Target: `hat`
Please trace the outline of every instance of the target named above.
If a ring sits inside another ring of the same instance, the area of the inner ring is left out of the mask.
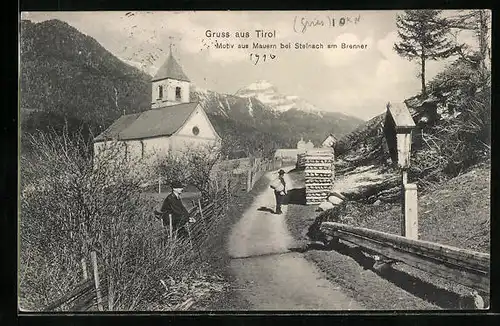
[[[173,183],[171,184],[172,188],[184,188],[184,186],[181,182],[177,181],[173,181],[175,182],[171,182]]]
[[[285,171],[282,169],[281,168],[278,172],[278,174],[279,174],[282,175],[280,174],[285,174]]]

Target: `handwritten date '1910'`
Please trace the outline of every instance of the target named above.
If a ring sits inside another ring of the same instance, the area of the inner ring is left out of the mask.
[[[261,54],[251,53],[250,56],[250,60],[256,65],[260,62],[266,62],[266,59],[274,60],[276,57],[276,55],[274,54]]]

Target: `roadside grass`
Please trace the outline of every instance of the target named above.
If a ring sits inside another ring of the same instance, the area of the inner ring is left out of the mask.
[[[490,165],[480,165],[440,185],[436,186],[418,198],[419,238],[425,240],[453,246],[466,249],[489,253],[490,246]],[[347,215],[353,218],[352,224],[385,232],[399,234],[400,230],[401,204],[383,204],[379,206],[365,205],[349,202]]]
[[[393,310],[416,309],[439,309],[438,307],[419,298],[403,290],[389,281],[382,278],[373,271],[366,269],[353,258],[335,251],[315,250],[309,250],[304,253],[304,257],[308,260],[316,264],[321,271],[325,274],[328,280],[339,285],[345,290],[347,294],[367,309],[372,310]],[[288,229],[294,238],[299,242],[306,242],[307,238],[306,233],[308,228],[313,222],[318,213],[315,212],[317,206],[310,206],[289,204],[286,219]],[[300,183],[302,177],[300,172],[295,172],[288,175],[291,180],[296,183],[296,188]]]
[[[305,258],[313,262],[326,274],[331,281],[341,285],[359,302],[369,309],[385,310],[400,309],[446,309],[471,308],[470,299],[466,297],[472,289],[413,268],[401,263],[394,264],[392,269],[382,272],[363,268],[364,261],[367,267],[374,263],[367,257],[355,257],[358,253],[345,248],[337,251],[309,250],[304,253]],[[420,239],[431,241],[483,252],[490,252],[490,165],[482,164],[457,177],[426,192],[419,200]],[[350,224],[396,234],[400,231],[401,206],[396,204],[382,204],[378,206],[348,202],[346,216],[352,217]],[[318,214],[314,211],[317,206],[288,205],[287,226],[296,240],[303,242],[307,241],[306,231]],[[290,178],[299,183],[303,178],[299,172],[289,174]],[[482,293],[485,303],[489,306],[489,297]]]
[[[487,164],[481,164],[472,168],[467,172],[439,185],[434,186],[418,199],[419,239],[486,253],[490,253],[490,172],[491,166]],[[390,233],[399,234],[400,230],[401,205],[395,204],[384,204],[377,206],[349,203],[347,214],[353,218],[351,224]],[[394,266],[395,273],[403,272],[419,280],[425,280],[450,297],[449,301],[441,301],[441,306],[452,308],[457,308],[461,305],[469,305],[467,297],[472,289],[451,281],[446,280],[429,273],[399,263]],[[485,293],[481,293],[486,305],[489,306],[489,296]]]

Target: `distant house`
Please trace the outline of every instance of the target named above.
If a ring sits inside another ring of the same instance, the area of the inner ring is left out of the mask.
[[[302,137],[298,142],[297,144],[297,148],[293,149],[277,149],[274,156],[275,159],[281,159],[287,161],[293,160],[297,160],[297,155],[303,153],[307,152],[308,149],[313,149],[314,147],[313,143],[311,141],[305,142]]]
[[[337,141],[337,140],[333,134],[331,134],[323,141],[322,146],[323,147],[334,147]]]
[[[220,144],[221,137],[217,133],[202,107],[196,102],[190,102],[189,95],[190,82],[175,59],[170,51],[168,59],[159,70],[152,80],[152,96],[151,109],[140,113],[124,115],[119,118],[106,130],[94,139],[94,151],[96,155],[110,142],[119,142],[123,147],[124,155],[142,158],[146,156],[151,157],[159,155],[173,154],[203,146],[203,147]]]

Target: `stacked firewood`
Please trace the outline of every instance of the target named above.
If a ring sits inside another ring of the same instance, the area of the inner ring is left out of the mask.
[[[301,154],[297,154],[297,161],[296,166],[297,168],[301,168],[304,167],[305,163],[305,160],[304,160],[307,155],[306,153],[299,153]]]
[[[303,156],[306,194],[306,204],[310,205],[319,204],[326,199],[328,195],[333,188],[334,174],[334,154],[333,150],[327,149],[318,149],[313,151],[308,151],[307,155]]]

